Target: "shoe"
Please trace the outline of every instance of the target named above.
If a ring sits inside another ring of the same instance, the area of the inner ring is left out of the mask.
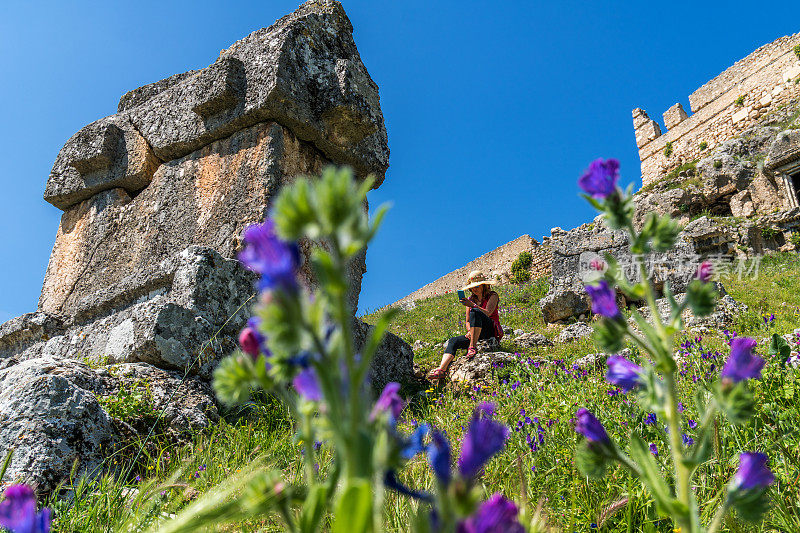
[[[469,347],[467,352],[466,354],[466,358],[467,360],[471,360],[475,357],[476,353],[477,353],[476,348],[472,347]]]
[[[435,368],[428,373],[426,377],[430,380],[437,380],[443,378],[447,371],[439,368]]]

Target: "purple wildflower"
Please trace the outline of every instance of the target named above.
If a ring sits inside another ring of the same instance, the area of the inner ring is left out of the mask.
[[[606,280],[601,280],[598,285],[587,285],[586,290],[592,301],[592,311],[597,314],[613,319],[622,316],[616,302],[616,294],[614,289],[610,286]]]
[[[597,199],[605,199],[616,191],[616,184],[619,178],[619,160],[611,158],[606,160],[599,158],[591,163],[589,167],[579,179],[578,182],[579,187],[589,195]]]
[[[32,489],[25,485],[18,484],[9,486],[4,493],[4,498],[0,505],[0,526],[14,533],[48,533],[50,529],[50,509],[45,508],[37,514],[35,497]]]
[[[637,386],[641,384],[641,375],[642,369],[637,365],[629,361],[625,358],[617,355],[613,355],[607,359],[608,370],[606,376],[607,381],[622,388],[623,392],[628,392]]]
[[[576,413],[576,418],[575,431],[583,435],[590,442],[594,442],[602,444],[609,443],[610,440],[603,426],[595,416],[590,411],[585,408],[581,408]]]
[[[686,434],[682,434],[682,440],[684,444],[688,447],[688,446],[692,446],[694,442],[693,438],[689,436]]]
[[[310,367],[304,369],[295,376],[293,380],[293,386],[301,396],[310,401],[320,401],[322,398],[322,394],[315,371]]]
[[[420,453],[421,453],[427,449],[423,443],[424,438],[428,435],[429,429],[428,424],[422,424],[415,430],[407,440],[403,439],[402,447],[400,452],[402,457],[405,459],[411,459]]]
[[[515,504],[500,494],[496,493],[483,503],[475,513],[459,524],[457,528],[457,533],[524,533],[524,529],[517,519],[518,510]]]
[[[713,265],[707,261],[703,261],[699,266],[694,277],[702,282],[709,282],[713,274]]]
[[[450,463],[451,451],[449,443],[446,437],[440,431],[433,431],[431,437],[431,443],[428,448],[427,454],[429,463],[435,475],[443,485],[447,486],[451,479],[451,472]]]
[[[401,387],[399,383],[393,382],[389,382],[384,388],[380,396],[376,402],[371,412],[370,419],[374,420],[379,413],[388,411],[395,421],[401,414],[405,404],[403,400],[398,393]]]
[[[266,219],[263,223],[250,226],[244,232],[243,238],[246,244],[245,249],[239,253],[239,260],[249,269],[262,275],[258,286],[259,290],[264,290],[278,287],[293,291],[297,286],[295,275],[300,262],[299,250],[296,244],[284,241],[278,237],[275,232],[274,222],[270,219]]]
[[[697,427],[697,423],[696,421],[692,419],[688,419],[688,425],[690,429],[694,429]]]
[[[731,353],[722,370],[721,378],[737,382],[752,378],[757,379],[761,377],[761,370],[766,362],[762,358],[753,355],[752,351],[757,344],[755,340],[747,337],[737,337],[732,339],[730,343],[731,349]]]
[[[740,454],[740,465],[732,480],[733,490],[745,490],[765,488],[774,482],[774,476],[767,466],[768,457],[765,454],[756,452],[745,452]]]
[[[394,470],[387,470],[384,476],[384,485],[388,488],[415,499],[428,502],[432,502],[433,499],[431,495],[423,491],[418,491],[410,488],[402,484],[397,478]]]
[[[658,449],[655,443],[650,443],[649,445],[649,449],[651,453],[655,456],[658,456]]]
[[[482,403],[475,411],[463,440],[458,464],[461,475],[465,478],[470,479],[476,476],[487,461],[504,447],[509,431],[507,427],[490,419],[495,409],[492,403]]]

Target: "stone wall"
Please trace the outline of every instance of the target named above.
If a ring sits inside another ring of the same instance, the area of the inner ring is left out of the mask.
[[[541,244],[526,234],[479,257],[460,268],[449,273],[426,285],[391,305],[400,306],[419,300],[446,293],[453,292],[465,284],[467,277],[471,271],[480,270],[490,277],[496,277],[502,281],[508,281],[511,265],[521,252],[526,251],[530,252],[533,258],[531,269],[531,278],[537,278],[550,275],[551,250],[548,241]]]
[[[663,115],[665,125],[668,130],[663,134],[660,125],[650,118],[643,109],[633,109],[633,122],[641,164],[643,186],[653,183],[678,166],[704,157],[716,146],[724,141],[742,133],[770,111],[778,109],[800,95],[800,61],[793,49],[800,41],[800,33],[780,38],[759,48],[692,93],[689,98],[693,115],[688,115],[680,104],[673,105]],[[668,156],[664,153],[669,143],[672,153]]]

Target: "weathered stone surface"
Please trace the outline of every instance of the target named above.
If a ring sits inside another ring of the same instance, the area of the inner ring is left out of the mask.
[[[697,170],[702,177],[703,185],[703,193],[708,202],[714,202],[719,198],[732,195],[748,186],[753,177],[755,165],[751,162],[740,160],[724,152],[720,152],[712,156],[701,160],[697,165]]]
[[[162,368],[188,370],[208,378],[219,359],[236,348],[236,336],[250,314],[248,302],[255,293],[254,284],[257,275],[247,271],[235,260],[224,258],[210,248],[192,246],[168,259],[102,287],[78,301],[71,317],[50,327],[49,335],[34,336],[18,349],[5,351],[2,346],[15,344],[0,335],[0,355],[24,360],[45,355],[58,358],[89,358],[97,361],[122,362],[147,362]],[[34,328],[37,320],[57,320],[41,312],[27,320],[35,322],[28,329]]]
[[[543,334],[534,332],[530,332],[526,333],[523,333],[517,336],[512,339],[514,343],[521,346],[530,347],[553,346],[553,342],[546,338]]]
[[[388,382],[397,382],[403,384],[409,384],[414,380],[413,351],[410,345],[392,333],[387,332],[377,349],[371,366],[370,381],[373,391],[379,393]],[[356,350],[360,351],[374,328],[360,320],[354,318],[353,325],[354,345]]]
[[[159,413],[163,412],[162,419],[168,430],[181,436],[189,436],[191,431],[206,428],[219,422],[220,418],[214,394],[208,381],[192,376],[185,378],[182,373],[164,370],[145,363],[123,363],[97,372],[102,375],[110,374],[105,387],[105,395],[117,394],[121,386],[132,387],[136,382],[145,383],[152,397],[152,408]]]
[[[132,200],[119,189],[108,191],[69,209],[64,213],[48,267],[40,299],[40,308],[48,313],[70,315],[79,311],[79,301],[99,287],[104,287],[131,274],[145,270],[194,244],[210,246],[226,257],[234,257],[244,227],[264,219],[270,200],[283,184],[299,173],[317,174],[328,161],[309,145],[299,141],[286,129],[274,123],[265,123],[233,134],[181,159],[160,166],[149,186]]]
[[[100,192],[120,188],[132,195],[147,186],[160,162],[153,153],[149,145],[127,118],[114,115],[90,124],[71,137],[58,154],[44,193],[44,199],[62,210],[88,199]]]
[[[44,356],[19,363],[0,372],[0,452],[15,448],[11,466],[4,480],[5,484],[17,479],[32,483],[45,493],[52,490],[57,483],[67,478],[75,460],[79,463],[78,474],[98,475],[101,471],[101,464],[124,438],[126,430],[149,431],[152,420],[141,419],[142,427],[131,428],[130,423],[137,424],[136,420],[121,421],[112,418],[103,408],[100,399],[118,395],[123,387],[130,390],[143,384],[149,394],[146,399],[152,412],[161,414],[162,431],[179,438],[191,437],[191,431],[206,428],[220,420],[210,385],[206,381],[193,377],[184,378],[183,374],[160,369],[144,363],[132,363],[94,369],[77,360]]]
[[[76,361],[57,361],[46,357],[24,362],[0,371],[0,449],[5,457],[8,450],[15,449],[3,482],[22,481],[33,484],[41,492],[51,491],[57,483],[67,478],[74,463],[78,459],[78,474],[97,474],[100,465],[115,441],[117,433],[113,422],[88,388],[100,386],[98,377],[86,366]]]
[[[511,364],[517,361],[517,357],[513,354],[505,352],[484,352],[476,354],[470,361],[465,357],[457,357],[450,365],[448,369],[448,377],[450,381],[465,384],[471,384],[490,381],[496,381],[495,376],[498,366],[503,365]]]
[[[751,216],[755,213],[755,209],[753,203],[749,189],[737,193],[732,196],[730,202],[730,206],[731,214],[736,217],[747,217]]]
[[[192,70],[186,72],[177,74],[156,82],[135,89],[124,94],[120,99],[118,106],[118,114],[132,108],[143,104],[158,94],[196,74],[198,70]]]
[[[678,187],[661,192],[655,192],[637,195],[635,199],[634,225],[637,229],[642,227],[649,213],[654,212],[661,214],[666,214],[680,221],[688,221],[690,206],[696,203],[699,199],[696,195],[683,188]]]
[[[388,165],[388,144],[379,103],[378,88],[367,73],[352,39],[352,27],[340,3],[328,0],[306,2],[296,11],[267,28],[254,32],[222,52],[217,62],[158,92],[137,106],[128,108],[126,112],[163,161],[179,158],[236,130],[267,120],[274,120],[289,128],[299,137],[312,143],[332,159],[351,165],[363,174],[370,172],[377,174],[379,186]]]
[[[591,337],[593,330],[591,325],[581,322],[576,322],[565,327],[559,334],[556,340],[556,342],[562,343],[571,342],[585,338]]]
[[[725,292],[724,287],[717,282],[718,291],[720,295],[715,310],[709,315],[705,317],[697,317],[688,308],[681,314],[686,328],[709,327],[720,330],[731,326],[736,316],[747,310],[747,305],[738,302]],[[666,297],[656,300],[657,307],[663,321],[668,320],[670,315],[670,307]],[[652,314],[648,307],[642,307],[638,310],[648,322],[652,322]],[[675,296],[677,303],[682,304],[685,300],[686,294],[680,294]],[[636,328],[633,318],[628,321]]]
[[[765,167],[771,170],[775,168],[792,162],[800,158],[800,130],[790,130],[779,133],[770,147],[765,163]]]
[[[173,76],[130,92],[121,98],[118,114],[88,125],[72,137],[59,154],[47,185],[45,199],[63,210],[103,190],[120,187],[132,193],[145,187],[158,164],[182,158],[216,141],[261,123],[277,121],[332,160],[353,166],[360,175],[376,174],[376,188],[382,182],[388,163],[389,150],[377,87],[365,69],[352,38],[352,27],[340,3],[330,0],[316,0],[302,5],[297,11],[233,44],[210,67]]]
[[[540,301],[540,307],[542,311],[545,322],[550,323],[587,313],[590,311],[591,307],[590,299],[583,286],[578,281],[570,284],[554,284],[548,293]]]
[[[64,326],[60,318],[38,311],[33,313],[28,313],[10,320],[0,325],[0,360],[6,360],[25,351],[34,345],[44,343],[54,336],[60,334],[63,330]]]

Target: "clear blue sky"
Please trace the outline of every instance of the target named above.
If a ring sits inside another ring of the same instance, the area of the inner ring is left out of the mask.
[[[678,100],[688,109],[688,94],[761,44],[800,30],[800,2],[760,2],[755,16],[753,2],[519,2],[515,3],[402,1],[344,0],[355,29],[355,39],[364,62],[379,87],[392,155],[386,182],[369,196],[373,207],[388,200],[394,203],[381,234],[370,249],[361,300],[362,310],[389,303],[479,255],[526,232],[539,239],[555,226],[571,228],[594,216],[576,193],[575,179],[594,157],[614,157],[621,159],[623,182],[639,181],[639,164],[632,131],[631,108],[643,106],[654,119]],[[59,148],[80,127],[115,112],[119,97],[127,91],[178,72],[207,66],[226,46],[298,7],[297,1],[212,2],[204,0],[144,2],[4,2],[0,10],[0,118],[0,244],[0,322],[35,309],[61,212],[41,200],[45,182]]]

